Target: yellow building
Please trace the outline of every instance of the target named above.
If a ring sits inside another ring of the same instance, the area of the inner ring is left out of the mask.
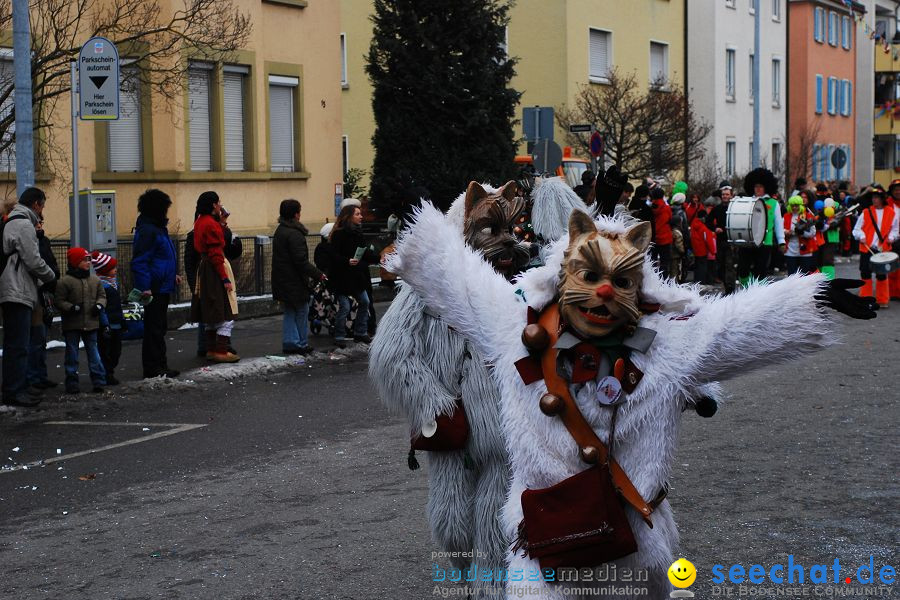
[[[519,113],[521,121],[521,107],[540,106],[562,107],[571,104],[583,85],[603,85],[605,74],[614,66],[625,72],[633,72],[649,86],[653,77],[651,72],[664,74],[666,79],[680,86],[684,85],[685,43],[685,0],[517,0],[511,11],[507,35],[509,55],[517,58],[516,75],[510,86],[523,93]],[[372,32],[372,0],[341,0],[341,31],[345,65],[343,114],[346,164],[351,168],[362,168],[370,172],[374,157],[371,139],[374,132],[374,122],[371,106],[371,86],[364,69]],[[557,128],[555,139],[561,146],[564,142],[564,133]]]
[[[189,68],[181,93],[169,104],[138,86],[123,86],[119,93],[123,116],[116,122],[83,122],[78,123],[80,188],[113,189],[117,192],[117,228],[120,236],[129,236],[136,218],[136,198],[148,187],[159,187],[175,200],[170,213],[170,233],[184,233],[191,229],[196,199],[203,190],[216,190],[231,213],[230,225],[238,233],[272,233],[281,199],[296,198],[303,204],[303,220],[312,226],[334,216],[334,186],[341,181],[341,107],[339,31],[340,13],[338,4],[330,1],[284,0],[236,0],[236,6],[250,16],[253,30],[247,43],[230,64],[195,62],[185,55]],[[51,237],[69,237],[68,198],[71,188],[69,95],[55,105],[47,142],[51,155],[42,158],[36,184],[47,191],[46,226]],[[0,37],[0,70],[11,71],[10,36]],[[7,176],[5,196],[15,195],[14,173]],[[137,67],[127,64],[127,51],[120,48],[124,70]]]

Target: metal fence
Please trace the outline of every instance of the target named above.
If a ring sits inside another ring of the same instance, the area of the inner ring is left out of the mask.
[[[237,236],[241,241],[243,249],[242,255],[238,259],[230,261],[234,272],[238,296],[257,296],[271,293],[272,261],[272,236]],[[130,266],[132,255],[132,238],[123,238],[118,240],[116,254],[119,284],[126,295],[133,287],[133,277]],[[69,248],[69,240],[51,240],[51,247],[61,269],[66,272],[66,254]],[[191,291],[185,278],[171,300],[173,303],[190,301]],[[185,243],[185,238],[173,238],[177,253],[177,273],[184,274],[183,264]],[[315,247],[320,241],[319,236],[312,235],[307,237],[310,261],[312,260]],[[367,235],[373,242],[377,242],[378,235]],[[377,275],[378,269],[376,264],[370,271]]]

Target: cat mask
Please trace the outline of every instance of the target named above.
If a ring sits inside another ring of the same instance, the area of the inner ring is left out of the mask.
[[[530,257],[527,245],[520,244],[512,232],[517,218],[525,206],[524,199],[516,195],[516,182],[510,181],[494,193],[488,193],[481,185],[473,181],[468,186],[465,197],[465,212],[464,237],[467,244],[473,248],[482,252],[485,258],[493,267],[497,271],[508,278],[514,277],[528,262]]]
[[[622,234],[599,232],[588,214],[575,210],[569,220],[569,244],[564,256],[558,289],[561,316],[581,338],[602,337],[627,324],[636,323],[641,316],[639,295],[643,280],[643,266],[646,251],[651,241],[652,232],[649,222],[641,222],[630,227]]]

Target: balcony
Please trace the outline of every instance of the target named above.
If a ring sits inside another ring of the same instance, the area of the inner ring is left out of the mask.
[[[875,55],[875,72],[900,72],[900,59],[895,59],[894,56],[900,56],[900,44],[892,44],[890,52],[885,53],[883,45],[876,44],[874,49]]]

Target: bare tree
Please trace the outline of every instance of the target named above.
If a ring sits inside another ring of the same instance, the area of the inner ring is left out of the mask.
[[[608,77],[608,83],[603,85],[589,84],[583,86],[575,99],[574,108],[560,107],[556,112],[558,125],[566,131],[571,123],[592,123],[598,131],[605,133],[604,157],[632,176],[664,176],[702,158],[705,153],[704,142],[712,128],[696,115],[682,88],[676,84],[659,82],[642,91],[635,73],[624,74],[613,68]],[[568,133],[565,140],[568,144],[585,152],[589,150],[589,141],[585,135]]]
[[[785,176],[784,186],[786,190],[793,189],[793,183],[798,177],[808,178],[812,170],[812,158],[813,148],[818,142],[821,126],[821,122],[817,120],[812,120],[801,129],[784,158],[784,168],[783,172]]]
[[[226,61],[248,41],[252,27],[249,14],[240,11],[233,0],[183,0],[172,2],[175,8],[167,9],[170,3],[163,0],[30,0],[32,48],[31,70],[35,129],[53,129],[51,118],[55,99],[69,92],[69,63],[76,58],[82,44],[91,37],[102,36],[116,44],[121,55],[135,61],[139,68],[122,72],[124,76],[136,77],[141,85],[149,86],[156,100],[171,101],[184,84],[187,66],[187,55],[211,62]],[[0,85],[0,153],[14,144],[13,72],[9,70]],[[0,29],[11,29],[11,2],[0,4]]]

